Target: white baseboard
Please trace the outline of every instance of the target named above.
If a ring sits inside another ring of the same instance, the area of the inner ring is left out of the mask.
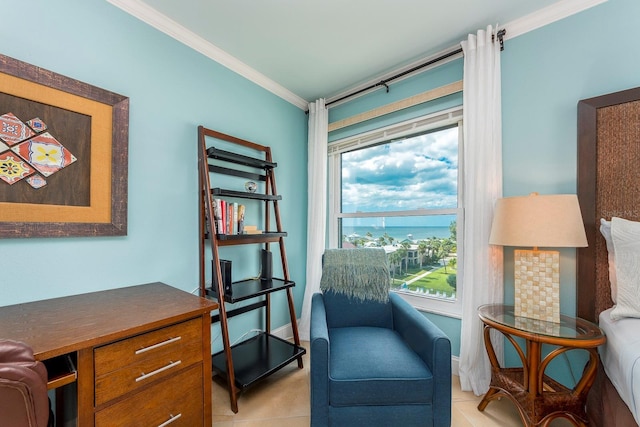
[[[293,338],[293,330],[290,323],[289,323],[271,331],[271,334],[278,337],[283,339],[288,340]]]
[[[459,376],[459,357],[457,356],[452,356],[451,364],[452,372],[453,375]]]

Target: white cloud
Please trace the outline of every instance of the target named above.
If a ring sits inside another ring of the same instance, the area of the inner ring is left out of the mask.
[[[343,175],[342,190],[343,212],[365,211],[374,212],[416,209],[451,208],[457,205],[458,127],[444,130],[360,150],[343,154]]]

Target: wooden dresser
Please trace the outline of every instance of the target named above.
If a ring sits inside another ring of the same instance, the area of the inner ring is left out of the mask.
[[[32,347],[36,358],[45,362],[68,356],[78,365],[71,381],[77,377],[77,426],[211,426],[211,378],[210,311],[217,309],[217,304],[161,283],[154,283],[9,306],[0,307],[0,337],[26,342]],[[59,379],[51,378],[51,384],[60,384]]]

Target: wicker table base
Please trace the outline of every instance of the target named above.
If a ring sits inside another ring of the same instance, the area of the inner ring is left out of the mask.
[[[492,377],[489,389],[477,407],[482,412],[492,400],[502,397],[507,397],[515,404],[523,424],[528,427],[547,426],[554,418],[565,418],[575,425],[583,427],[589,423],[585,410],[586,399],[590,388],[594,381],[598,362],[597,346],[605,342],[605,338],[601,330],[594,324],[578,319],[562,316],[557,328],[546,328],[548,322],[542,322],[538,325],[529,323],[523,328],[519,318],[513,315],[512,307],[496,305],[481,307],[478,312],[484,324],[484,340],[492,367]],[[589,360],[578,383],[571,390],[543,373],[550,361],[560,354],[576,348],[583,349],[589,353]],[[502,333],[514,347],[520,357],[522,364],[521,368],[501,368],[490,340],[490,329],[495,329]],[[548,344],[558,346],[543,358],[541,352],[542,344]],[[524,351],[518,344],[513,336],[525,339],[526,347]]]

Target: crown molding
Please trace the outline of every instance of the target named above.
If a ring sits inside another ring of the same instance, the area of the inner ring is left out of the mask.
[[[141,0],[105,0],[108,2],[162,32],[260,86],[305,111],[308,107],[308,102],[236,58],[149,6]],[[511,39],[583,11],[607,1],[608,0],[563,0],[501,26],[507,30],[505,40]],[[397,74],[429,59],[425,58],[376,78],[333,96],[326,100],[336,99],[359,88],[367,86],[384,78]],[[445,51],[457,48],[457,45]]]
[[[260,86],[301,109],[306,110],[309,102],[305,100],[236,58],[154,9],[140,0],[105,0],[140,20],[191,48]]]
[[[521,35],[550,24],[603,3],[608,0],[563,0],[558,2],[537,11],[508,23],[502,26],[507,30],[504,39],[507,40]]]
[[[515,20],[499,27],[507,29],[504,39],[507,40],[529,32],[583,11],[590,8],[605,2],[609,0],[562,0],[547,7]],[[349,88],[327,98],[325,102],[329,103],[344,96],[375,84],[392,76],[400,74],[421,64],[455,50],[459,48],[461,44],[457,44],[437,53],[413,62],[400,68],[391,71],[365,82]],[[405,76],[395,81],[398,82],[404,79],[462,57],[462,53],[460,53],[430,66]],[[356,95],[357,98],[380,88],[378,88]],[[332,104],[329,108],[337,106],[350,100],[345,101]]]

